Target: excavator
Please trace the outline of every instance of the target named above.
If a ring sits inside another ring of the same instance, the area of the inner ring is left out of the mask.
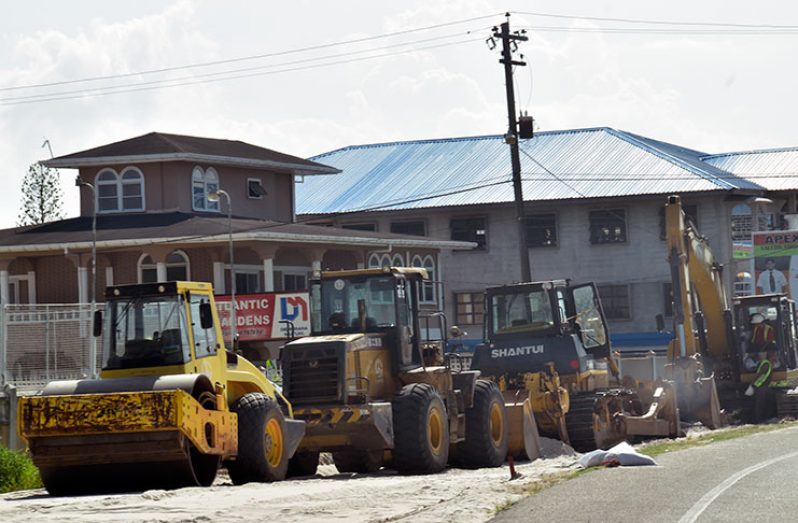
[[[743,390],[756,379],[755,361],[765,355],[753,345],[753,319],[759,316],[774,332],[773,348],[777,351],[778,362],[773,370],[771,389],[784,392],[798,385],[798,345],[796,341],[795,304],[784,294],[772,294],[734,298],[733,309],[729,307],[722,276],[722,265],[716,261],[706,238],[702,237],[683,212],[680,196],[669,196],[665,209],[668,255],[671,271],[675,336],[669,346],[666,373],[676,384],[682,416],[699,420],[712,429],[723,422],[721,407],[730,412],[743,404]],[[795,413],[798,397],[776,394],[784,413]],[[658,322],[660,328],[664,328],[664,319],[660,316]]]
[[[386,465],[404,474],[438,473],[451,463],[470,468],[500,466],[505,460],[508,450],[507,420],[504,401],[496,383],[480,378],[479,372],[459,369],[446,353],[446,318],[439,312],[423,313],[418,298],[429,277],[425,269],[418,268],[386,267],[381,269],[326,271],[315,274],[310,286],[312,334],[285,344],[281,352],[284,391],[294,406],[296,418],[307,422],[307,432],[290,464],[291,475],[309,475],[315,473],[321,452],[330,452],[338,472],[353,473],[373,472]],[[529,436],[530,453],[536,442]]]
[[[484,342],[476,347],[471,367],[499,384],[508,414],[510,450],[522,457],[521,435],[527,415],[523,406],[530,405],[539,433],[562,440],[580,451],[607,448],[623,440],[644,436],[677,437],[681,432],[674,389],[669,382],[640,383],[629,379],[621,380],[610,345],[606,321],[595,284],[591,283],[575,285],[564,279],[490,287],[485,293]]]
[[[45,487],[52,496],[211,485],[221,465],[225,465],[234,484],[256,481],[278,481],[285,478],[289,462],[305,432],[305,423],[293,418],[292,406],[255,365],[225,349],[210,283],[170,282],[107,287],[105,310],[94,313],[94,336],[102,336],[102,369],[99,379],[52,381],[38,395],[19,398],[18,433],[26,440]]]

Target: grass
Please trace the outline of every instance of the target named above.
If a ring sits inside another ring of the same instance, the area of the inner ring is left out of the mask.
[[[704,434],[671,441],[659,441],[652,443],[643,445],[638,449],[640,453],[653,457],[666,453],[709,444],[716,442],[740,438],[754,434],[770,432],[794,426],[798,426],[798,422],[791,422],[763,425],[747,425],[716,430]]]
[[[29,457],[24,453],[10,450],[7,448],[0,446],[0,493],[37,488],[42,486],[38,470]]]

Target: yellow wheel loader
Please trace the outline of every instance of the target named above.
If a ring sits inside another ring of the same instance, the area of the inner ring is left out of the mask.
[[[578,450],[585,451],[608,447],[620,441],[639,436],[678,436],[680,432],[675,393],[671,384],[662,381],[654,383],[621,382],[611,349],[604,315],[595,285],[591,283],[576,285],[563,279],[486,288],[485,307],[485,341],[476,348],[471,367],[497,382],[503,393],[510,423],[510,453],[520,455],[531,446],[526,442],[530,424],[537,426],[540,433],[569,443]]]
[[[403,473],[433,473],[442,470],[450,461],[466,467],[494,467],[503,464],[507,454],[507,423],[502,395],[494,383],[480,379],[476,371],[454,372],[445,351],[446,324],[442,313],[421,318],[418,297],[428,283],[425,269],[387,268],[324,272],[311,282],[310,294],[312,325],[312,335],[288,343],[281,352],[284,391],[294,406],[296,417],[307,422],[306,435],[290,465],[290,474],[310,475],[317,469],[319,452],[331,452],[336,466],[341,472],[371,472],[388,465]],[[431,336],[430,321],[440,336]]]
[[[221,464],[225,464],[234,483],[282,480],[286,475],[288,463],[304,433],[305,423],[294,419],[291,405],[252,363],[225,349],[210,283],[168,282],[108,287],[105,310],[94,313],[94,336],[102,335],[102,371],[99,379],[50,382],[39,395],[19,398],[18,432],[25,438],[48,493],[55,495],[211,485]]]

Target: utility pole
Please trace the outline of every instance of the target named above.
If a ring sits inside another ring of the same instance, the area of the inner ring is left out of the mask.
[[[526,62],[513,60],[512,53],[517,51],[517,41],[527,41],[528,37],[522,34],[526,31],[510,33],[509,13],[506,13],[507,21],[501,24],[499,29],[493,27],[493,35],[487,41],[491,49],[495,48],[495,39],[501,39],[502,45],[502,56],[498,61],[504,65],[508,119],[508,131],[505,137],[505,142],[510,145],[516,217],[518,230],[518,240],[521,268],[521,282],[527,282],[531,280],[531,274],[526,237],[524,205],[521,176],[521,171],[518,140],[519,136],[516,115],[513,81],[513,66],[527,66]]]

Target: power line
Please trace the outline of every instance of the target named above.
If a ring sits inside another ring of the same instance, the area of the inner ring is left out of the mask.
[[[5,91],[36,88],[123,78],[197,68],[206,67],[266,58],[289,55],[339,46],[360,43],[402,35],[446,27],[499,16],[504,13],[486,15],[437,24],[419,28],[405,30],[359,38],[275,52],[198,63],[110,75],[97,76],[63,81],[15,86],[1,87],[0,91]]]
[[[580,20],[626,23],[631,24],[665,25],[672,26],[695,26],[718,27],[750,28],[761,29],[789,29],[798,30],[798,25],[753,24],[747,23],[721,22],[672,21],[660,20],[610,17],[587,16],[579,15],[568,15],[552,13],[521,11],[511,11],[515,14],[550,18]]]
[[[238,73],[267,70],[286,66],[345,57],[399,47],[405,47],[462,36],[462,32],[408,42],[404,42],[380,47],[342,53],[273,64],[264,65],[186,76],[162,79],[123,85],[102,86],[94,88],[53,92],[31,95],[0,98],[0,102],[12,102],[64,96],[75,94],[88,95],[92,96],[102,94],[106,91],[112,92],[118,90],[151,85],[162,85],[169,88],[171,83],[197,80],[203,78],[210,78]],[[484,28],[468,30],[466,34],[479,30],[483,30]],[[411,47],[403,52],[417,50]]]
[[[234,75],[221,78],[210,78],[201,80],[181,82],[177,83],[130,88],[123,86],[104,88],[97,88],[97,92],[89,91],[80,94],[61,96],[54,96],[31,99],[4,101],[10,99],[0,99],[0,106],[7,106],[74,99],[89,96],[104,96],[114,94],[148,91],[174,87],[211,83],[260,76],[264,76],[326,67],[388,57],[402,54],[412,51],[422,51],[474,42],[484,40],[480,37],[441,44],[415,48],[358,58],[335,61],[319,64],[282,69],[271,71],[264,71]]]
[[[624,28],[602,27],[578,27],[522,25],[518,27],[537,32],[595,33],[608,34],[632,34],[645,35],[650,34],[673,35],[708,36],[726,35],[731,36],[769,36],[794,35],[798,34],[798,29],[759,30],[755,29],[668,29],[646,28]]]

